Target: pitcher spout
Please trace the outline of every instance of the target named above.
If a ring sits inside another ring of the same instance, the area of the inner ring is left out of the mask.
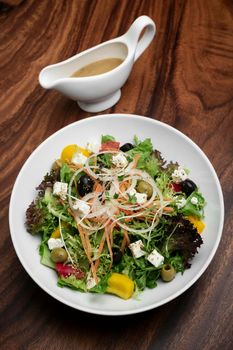
[[[46,89],[52,89],[54,86],[56,80],[55,80],[51,71],[51,70],[48,69],[48,67],[42,70],[39,75],[39,82],[42,87]]]
[[[56,69],[56,65],[52,65],[42,69],[42,70],[39,75],[39,82],[42,87],[46,89],[52,89],[56,87],[57,81],[65,77],[64,74],[61,74],[61,69]]]

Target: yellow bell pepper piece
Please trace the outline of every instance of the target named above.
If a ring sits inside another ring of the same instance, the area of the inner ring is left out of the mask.
[[[77,146],[77,150],[78,152],[83,154],[84,156],[89,157],[91,153],[87,150],[79,146]]]
[[[202,221],[197,219],[193,216],[188,216],[187,218],[193,225],[197,230],[199,234],[201,234],[205,228],[205,223]]]
[[[107,292],[113,294],[114,294],[124,299],[128,299],[132,297],[134,290],[134,283],[128,276],[118,273],[111,273],[113,274],[109,277],[108,282]]]
[[[71,162],[73,155],[78,152],[83,154],[84,156],[88,157],[90,156],[90,152],[89,152],[85,149],[75,144],[72,144],[67,146],[62,150],[61,157],[60,157],[63,161],[70,162]]]
[[[52,238],[59,238],[60,236],[60,231],[59,227],[57,228],[52,232],[51,237]]]

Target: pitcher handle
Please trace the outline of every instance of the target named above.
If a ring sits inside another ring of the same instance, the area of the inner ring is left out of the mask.
[[[154,37],[156,32],[156,28],[155,24],[151,18],[147,16],[144,15],[137,18],[133,23],[125,35],[125,38],[128,43],[129,44],[133,42],[136,46],[135,50],[134,61],[134,63],[149,45]],[[145,29],[145,31],[143,35],[139,40],[139,38],[141,34],[144,29]]]

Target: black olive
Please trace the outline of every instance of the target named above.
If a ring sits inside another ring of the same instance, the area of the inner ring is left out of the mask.
[[[90,192],[92,192],[94,183],[92,179],[87,175],[82,175],[84,176],[81,176],[77,184],[78,192],[82,197]]]
[[[195,183],[191,180],[189,179],[188,179],[184,180],[184,181],[180,183],[182,192],[183,192],[188,196],[189,196],[195,191],[197,187]]]
[[[126,143],[120,147],[120,149],[122,152],[126,152],[134,148],[134,146],[130,143]]]
[[[112,249],[113,255],[113,263],[115,264],[119,264],[122,258],[122,253],[120,249],[118,248],[114,248]]]

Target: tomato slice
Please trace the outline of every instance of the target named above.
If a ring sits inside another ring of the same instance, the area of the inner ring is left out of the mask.
[[[171,183],[171,187],[174,192],[182,192],[181,188],[181,184],[179,183],[173,183],[175,182]]]
[[[107,142],[102,144],[101,147],[101,151],[118,151],[120,146],[120,142],[113,141],[109,141]]]
[[[60,276],[67,277],[71,275],[73,275],[77,278],[75,279],[82,279],[85,275],[83,271],[79,269],[72,267],[74,266],[69,265],[65,265],[62,263],[56,263],[55,268],[57,272]]]

